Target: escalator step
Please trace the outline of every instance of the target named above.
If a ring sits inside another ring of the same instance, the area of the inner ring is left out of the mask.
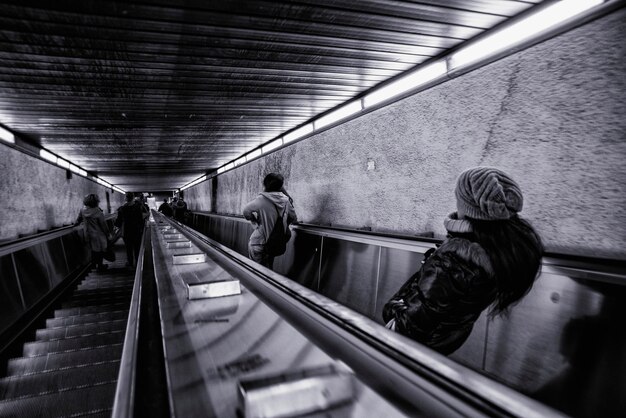
[[[124,330],[127,322],[126,319],[121,319],[112,321],[86,324],[79,324],[54,328],[38,329],[36,332],[36,337],[37,341],[48,341],[52,339],[57,339],[75,336],[95,334],[106,332],[117,331]]]
[[[117,311],[79,315],[57,318],[51,318],[46,320],[46,326],[49,328],[68,326],[82,324],[89,324],[103,322],[113,321],[121,319],[128,319],[128,310],[119,310]]]
[[[113,332],[106,332],[99,334],[95,334],[84,336],[71,337],[52,341],[38,341],[25,343],[23,347],[23,357],[41,356],[50,353],[59,353],[99,347],[119,343],[123,343],[125,332],[122,330]]]
[[[39,416],[63,416],[67,417],[71,416],[76,417],[89,413],[102,413],[107,410],[109,417],[113,404],[116,386],[115,382],[108,383],[71,390],[37,396],[33,396],[0,401],[0,416],[30,417]]]
[[[111,291],[128,289],[132,290],[134,283],[130,282],[131,283],[122,282],[124,283],[105,284],[87,285],[79,285],[76,289],[74,293],[82,293],[90,291],[103,290],[111,290]]]
[[[91,290],[88,292],[74,292],[69,299],[73,301],[84,300],[108,298],[130,297],[132,293],[132,287],[127,289],[105,289]]]
[[[114,361],[105,363],[75,367],[47,372],[31,374],[23,376],[13,376],[0,379],[0,399],[6,399],[20,397],[27,395],[38,394],[63,390],[110,381],[116,380],[119,372],[120,361]]]
[[[97,298],[79,299],[75,300],[71,299],[69,301],[62,304],[62,308],[83,307],[94,307],[100,305],[111,305],[120,303],[124,303],[128,306],[130,301],[131,295],[130,295]]]
[[[61,309],[55,310],[55,318],[67,317],[70,316],[90,314],[99,313],[109,312],[123,310],[128,310],[129,305],[128,302],[116,302],[118,303],[106,304],[101,304],[96,306],[92,306],[72,307]]]
[[[73,293],[73,295],[81,297],[88,297],[92,295],[99,295],[109,293],[123,293],[121,292],[131,293],[133,288],[132,285],[126,284],[123,285],[119,284],[114,285],[102,286],[84,289],[76,289]]]
[[[134,274],[127,274],[123,275],[113,274],[108,274],[106,275],[102,275],[94,276],[90,275],[84,278],[81,283],[83,283],[91,281],[95,282],[96,281],[118,281],[131,280],[134,278]]]
[[[81,365],[91,364],[100,362],[121,359],[122,343],[68,352],[54,353],[32,357],[23,357],[10,359],[7,364],[7,375],[17,375],[36,372],[41,372],[47,370],[51,370]]]

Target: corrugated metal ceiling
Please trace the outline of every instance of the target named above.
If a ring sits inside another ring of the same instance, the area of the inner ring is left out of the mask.
[[[292,128],[394,76],[436,56],[542,1],[538,0],[426,0],[421,2],[369,0],[217,1],[189,0],[108,1],[104,0],[48,1],[22,0],[11,2],[0,1],[0,124],[127,190],[172,190]]]

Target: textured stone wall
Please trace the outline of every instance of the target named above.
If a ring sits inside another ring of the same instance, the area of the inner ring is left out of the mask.
[[[105,193],[107,189],[100,185],[75,174],[70,180],[66,179],[66,170],[25,154],[7,146],[0,144],[0,192],[4,202],[0,216],[0,240],[17,238],[19,234],[28,235],[38,231],[73,223],[81,209],[84,196],[90,193],[97,193],[101,200],[100,207],[107,213]],[[124,203],[124,196],[117,192],[113,193],[109,191],[112,212]]]
[[[217,213],[241,213],[242,206],[260,190],[263,176],[272,170],[285,174],[287,188],[294,198],[301,221],[412,234],[432,230],[438,238],[446,235],[441,220],[456,208],[453,193],[456,176],[466,168],[478,165],[496,165],[511,174],[520,184],[525,196],[523,215],[539,230],[549,250],[600,256],[626,258],[626,96],[626,71],[623,63],[626,53],[626,10],[622,9],[550,40],[336,127],[219,176],[215,206]],[[185,192],[191,209],[211,210],[211,183],[206,182]]]

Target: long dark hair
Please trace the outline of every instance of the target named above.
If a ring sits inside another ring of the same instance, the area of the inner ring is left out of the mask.
[[[541,265],[541,259],[544,249],[540,237],[527,221],[516,215],[507,220],[487,221],[467,218],[472,225],[474,239],[483,247],[490,257],[495,274],[497,287],[496,292],[496,299],[490,311],[491,315],[506,314],[510,306],[519,300],[529,292],[540,271]]]

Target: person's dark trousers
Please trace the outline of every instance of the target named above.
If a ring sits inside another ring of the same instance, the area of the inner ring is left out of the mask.
[[[137,261],[141,244],[141,235],[138,236],[134,235],[130,235],[128,236],[124,236],[124,241],[126,249],[127,259],[127,264],[130,266],[135,266]]]
[[[92,262],[94,266],[97,270],[101,270],[104,269],[103,260],[103,252],[98,252],[92,251]]]

